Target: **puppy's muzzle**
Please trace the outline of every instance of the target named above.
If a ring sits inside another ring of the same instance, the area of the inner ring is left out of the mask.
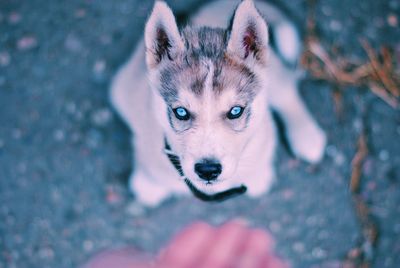
[[[217,160],[211,159],[204,159],[200,162],[195,164],[194,169],[197,175],[202,179],[208,182],[210,182],[216,180],[219,175],[221,174],[222,170],[222,166]]]

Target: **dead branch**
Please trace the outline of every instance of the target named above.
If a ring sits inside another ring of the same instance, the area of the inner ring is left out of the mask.
[[[390,50],[386,47],[381,47],[380,52],[376,52],[371,46],[368,41],[364,39],[360,40],[360,43],[366,53],[368,59],[362,64],[351,62],[344,56],[334,52],[332,48],[330,53],[326,50],[316,34],[315,27],[315,16],[314,11],[315,5],[315,1],[310,1],[310,11],[307,21],[307,35],[305,45],[305,50],[301,59],[301,63],[311,74],[314,77],[321,80],[325,80],[340,87],[353,86],[365,86],[369,88],[373,94],[380,98],[395,109],[399,107],[400,87],[399,71],[399,66],[393,62],[394,58]]]
[[[366,141],[366,138],[364,133],[362,133],[359,138],[358,141],[358,149],[352,161],[352,170],[350,182],[350,189],[352,193],[357,193],[359,192],[360,184],[360,180],[362,172],[362,168],[364,160],[367,157],[368,153],[368,149]]]

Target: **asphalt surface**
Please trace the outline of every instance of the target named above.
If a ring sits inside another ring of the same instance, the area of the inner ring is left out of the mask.
[[[276,162],[279,179],[271,192],[258,200],[241,197],[219,204],[204,203],[191,197],[171,199],[154,209],[145,209],[136,203],[126,186],[131,167],[130,133],[110,107],[108,100],[108,87],[111,77],[128,56],[141,36],[144,22],[152,5],[152,1],[119,0],[107,1],[33,1],[1,0],[0,5],[0,268],[27,267],[76,267],[101,249],[130,245],[155,253],[175,233],[190,222],[200,219],[217,225],[236,217],[246,218],[252,225],[269,230],[276,239],[278,253],[292,263],[293,267],[338,267],[350,249],[359,242],[362,232],[356,216],[348,187],[352,160],[356,147],[356,142],[364,121],[368,130],[370,152],[363,167],[362,194],[378,224],[380,235],[372,267],[400,267],[400,113],[377,98],[366,88],[345,88],[343,102],[344,112],[340,120],[335,112],[331,85],[307,79],[303,82],[301,91],[308,106],[328,134],[329,142],[326,155],[322,163],[315,167],[294,159],[280,145]],[[381,44],[389,44],[394,48],[396,57],[400,61],[400,1],[386,1],[327,0],[317,5],[317,24],[322,41],[339,46],[348,57],[361,60],[365,58],[358,41],[360,37],[367,38],[376,48]],[[305,0],[282,1],[304,27],[307,7]],[[176,10],[186,11],[201,1],[177,1],[169,1]]]

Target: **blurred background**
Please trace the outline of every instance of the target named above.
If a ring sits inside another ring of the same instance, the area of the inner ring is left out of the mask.
[[[126,0],[84,0],[56,1],[34,0],[0,0],[0,268],[27,267],[75,267],[102,249],[129,245],[155,253],[181,228],[198,219],[217,225],[236,217],[244,218],[253,225],[269,231],[275,237],[278,254],[292,263],[293,267],[340,267],[346,260],[357,265],[365,263],[371,267],[400,267],[400,115],[397,105],[396,80],[390,85],[381,81],[387,72],[390,79],[399,73],[395,69],[400,59],[400,0],[377,1],[335,0],[314,1],[298,0],[273,0],[291,14],[304,34],[306,48],[311,39],[328,53],[333,62],[319,59],[311,49],[304,56],[310,74],[301,84],[301,92],[308,106],[328,135],[329,142],[323,162],[316,166],[310,166],[293,158],[281,144],[278,149],[276,164],[279,179],[269,194],[255,201],[243,196],[218,204],[205,203],[192,197],[174,198],[153,209],[142,208],[127,190],[127,179],[131,170],[130,133],[111,108],[108,99],[108,87],[113,74],[128,57],[142,35],[144,23],[153,5],[152,1]],[[386,59],[393,60],[393,66],[383,62],[383,73],[356,81],[344,81],[343,73],[367,63],[372,67]],[[167,1],[176,12],[187,13],[205,1],[189,0]],[[337,70],[327,75],[324,68],[334,65]],[[373,84],[374,78],[382,82]]]

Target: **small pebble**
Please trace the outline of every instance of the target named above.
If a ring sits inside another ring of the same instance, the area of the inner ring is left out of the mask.
[[[94,65],[93,68],[94,73],[100,73],[104,72],[104,71],[106,68],[106,62],[103,60],[97,60]]]
[[[74,114],[76,111],[76,104],[73,102],[68,102],[65,107],[67,112],[67,113],[72,114]]]
[[[400,8],[400,2],[399,4],[398,0],[392,0],[390,1],[389,2],[389,7],[392,9],[396,9]]]
[[[133,6],[129,4],[127,3],[129,2],[122,2],[120,6],[119,7],[119,11],[123,14],[131,14],[134,9],[132,8]]]
[[[373,22],[374,26],[378,28],[382,28],[385,24],[385,22],[383,18],[379,17],[375,18],[374,18]]]
[[[322,6],[322,10],[321,8],[323,14],[326,16],[330,16],[332,15],[332,11],[331,7],[327,6]]]
[[[386,150],[381,150],[379,153],[379,159],[383,162],[384,162],[388,160],[390,156],[388,151]]]
[[[285,235],[288,237],[297,237],[301,234],[302,230],[298,227],[294,226],[293,227],[287,228],[285,231]]]
[[[292,190],[288,189],[287,189],[282,192],[282,196],[284,200],[291,200],[294,194],[294,192]]]
[[[77,110],[74,115],[75,120],[80,121],[84,118],[84,113],[82,111],[78,110]]]
[[[327,154],[334,162],[336,166],[341,166],[346,162],[346,158],[344,154],[337,149],[334,145],[328,145],[326,150]]]
[[[15,236],[14,234],[14,239],[15,243],[20,244],[24,243],[23,242],[23,236],[22,238],[21,234],[16,234]]]
[[[372,40],[375,39],[379,38],[379,31],[381,30],[375,27],[370,27],[368,28],[367,28],[365,32],[365,36]]]
[[[277,233],[282,229],[280,224],[278,222],[274,221],[273,221],[269,224],[269,228],[273,233]]]
[[[362,245],[363,253],[365,254],[365,258],[368,260],[372,260],[374,253],[374,249],[372,244],[368,241],[367,241]]]
[[[128,228],[126,229],[124,228],[121,233],[124,238],[133,239],[138,237],[138,232],[133,228]]]
[[[6,215],[8,216],[5,218],[6,225],[7,224],[10,226],[14,225],[16,220],[14,216],[10,215]]]
[[[392,27],[398,27],[398,19],[396,15],[392,13],[387,17],[387,23]]]
[[[390,257],[386,257],[384,263],[384,267],[393,267],[394,262],[392,258]]]
[[[56,130],[55,130],[53,135],[54,139],[54,140],[59,142],[64,140],[65,138],[65,134],[63,130],[59,129],[58,129]]]
[[[144,207],[137,202],[130,202],[127,206],[125,210],[127,214],[133,217],[138,217],[142,216],[145,212],[145,211]]]
[[[394,232],[398,234],[400,234],[400,223],[396,223],[393,228]]]
[[[353,122],[353,126],[355,131],[358,132],[360,132],[362,130],[363,126],[362,120],[358,118],[356,118]]]
[[[58,189],[52,189],[51,191],[51,195],[50,195],[53,202],[57,203],[62,200],[62,195]]]
[[[100,41],[103,45],[107,45],[112,43],[112,37],[110,35],[106,34],[102,35],[101,34]]]
[[[319,217],[314,215],[313,216],[307,217],[306,222],[307,225],[310,226],[314,226],[318,225],[319,219]]]
[[[325,230],[323,230],[319,232],[318,235],[318,239],[320,240],[324,240],[328,238],[329,236],[329,232]]]
[[[71,140],[73,143],[77,143],[78,142],[82,139],[82,135],[78,132],[75,132],[71,134]]]
[[[374,191],[377,187],[377,186],[376,182],[372,181],[369,181],[367,184],[367,189],[370,191]]]
[[[26,163],[22,162],[17,165],[17,169],[20,174],[25,174],[26,170],[27,170],[27,166]]]
[[[92,101],[86,100],[81,104],[82,111],[87,112],[85,111],[89,111],[92,107],[93,106],[91,102]]]
[[[12,250],[14,251],[11,251],[12,258],[15,260],[21,259],[20,258],[20,253],[18,251]]]
[[[327,155],[332,157],[333,156],[337,153],[337,151],[336,146],[332,145],[328,145],[326,148],[326,153]]]
[[[14,11],[15,12],[11,12],[8,17],[8,22],[11,24],[16,24],[20,22],[21,20],[21,15],[18,13]]]
[[[88,133],[86,139],[86,143],[89,148],[93,148],[93,149],[98,147],[101,143],[103,139],[102,134],[98,131],[94,129],[90,129]]]
[[[52,249],[49,247],[44,247],[39,250],[38,254],[41,259],[53,259],[54,257],[54,253],[53,249]]]
[[[11,58],[10,57],[9,53],[5,52],[0,52],[0,66],[5,67],[9,65],[10,63]]]
[[[74,14],[76,18],[84,18],[86,15],[86,10],[82,8],[78,9],[77,9]]]
[[[388,210],[384,207],[381,207],[375,206],[371,208],[371,209],[375,215],[383,219],[387,218],[390,215]]]
[[[108,187],[106,191],[106,199],[107,203],[111,204],[112,205],[116,204],[121,202],[122,198],[117,191],[115,191],[112,187]]]
[[[340,31],[342,29],[342,25],[341,22],[340,22],[336,20],[332,20],[329,25],[330,29],[333,31]]]
[[[102,83],[106,81],[106,68],[107,66],[106,61],[105,61],[101,59],[100,60],[96,60],[96,61],[93,66],[92,70],[93,74],[93,78],[95,82],[100,83]]]
[[[372,124],[372,132],[375,133],[379,133],[381,130],[381,125],[376,123],[377,124]]]
[[[93,112],[91,116],[91,120],[95,126],[104,126],[108,124],[111,120],[112,119],[112,115],[111,111],[107,108],[103,108]]]
[[[312,254],[313,257],[317,259],[321,259],[326,258],[327,254],[327,252],[323,249],[318,247],[313,249],[311,254]]]
[[[21,38],[17,41],[17,48],[22,51],[26,51],[31,49],[37,46],[38,43],[36,37],[32,36],[25,36]]]
[[[292,245],[292,249],[297,253],[301,253],[300,254],[305,252],[305,245],[301,242],[296,242]]]
[[[78,52],[82,50],[83,46],[80,40],[80,39],[73,34],[69,34],[66,39],[64,43],[65,48],[69,51],[74,52]]]
[[[22,131],[19,129],[14,129],[12,132],[12,137],[17,140],[21,138],[22,136]]]
[[[93,250],[94,246],[94,245],[93,241],[87,240],[86,239],[83,243],[83,249],[87,252],[89,252]]]
[[[215,225],[220,225],[224,223],[227,219],[225,218],[228,216],[220,214],[216,214],[212,216],[210,220],[211,220],[211,222]]]

